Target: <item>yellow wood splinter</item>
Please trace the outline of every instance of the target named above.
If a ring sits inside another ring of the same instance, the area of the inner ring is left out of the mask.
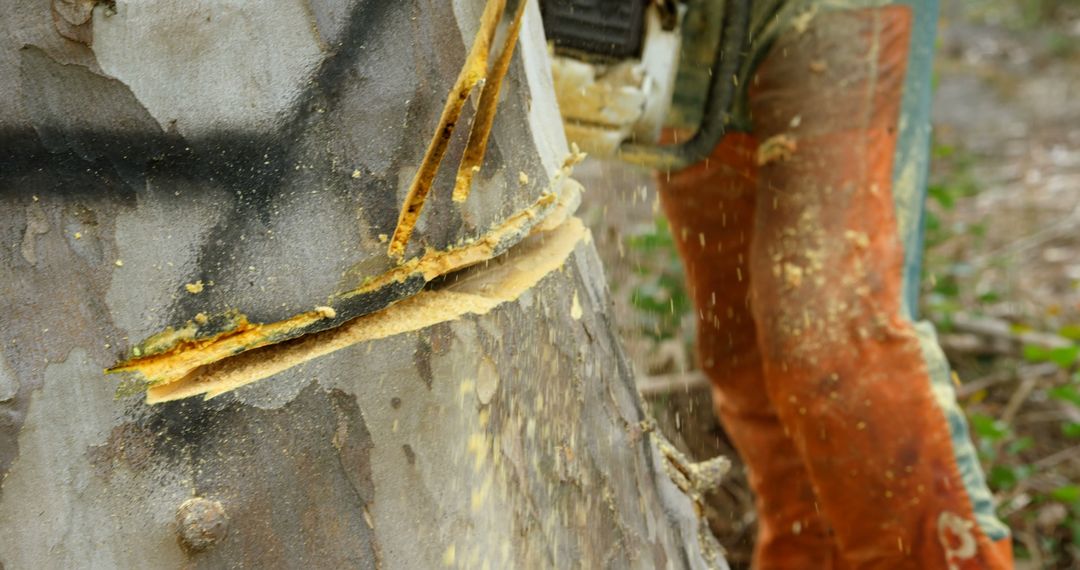
[[[477,112],[472,125],[468,142],[458,170],[453,196],[454,202],[465,202],[470,192],[473,175],[480,170],[495,117],[501,85],[510,65],[518,37],[522,19],[527,0],[521,0],[516,10],[504,41],[501,53],[493,66],[490,76],[483,86]]]
[[[476,84],[484,79],[487,70],[488,58],[495,31],[505,9],[505,0],[488,0],[481,17],[480,26],[461,71],[446,101],[434,136],[428,146],[420,166],[412,181],[388,247],[388,255],[394,258],[402,258],[419,215],[435,177],[465,103]]]

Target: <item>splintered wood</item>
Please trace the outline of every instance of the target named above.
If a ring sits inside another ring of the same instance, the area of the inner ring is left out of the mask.
[[[141,344],[148,347],[169,342],[173,347],[163,352],[151,354],[140,354],[142,350],[137,350],[133,357],[107,369],[106,373],[136,373],[148,384],[168,383],[203,365],[221,360],[242,352],[279,342],[290,337],[290,332],[302,329],[322,319],[333,318],[333,309],[326,307],[318,307],[285,320],[266,324],[250,324],[242,314],[237,316],[240,326],[207,339],[189,338],[197,329],[192,322],[178,331],[168,330],[149,339]],[[182,337],[179,342],[173,337]]]
[[[496,111],[501,84],[508,71],[519,35],[527,0],[518,0],[501,43],[501,51],[489,71],[488,66],[497,26],[506,12],[507,0],[487,0],[475,38],[453,88],[445,102],[435,134],[430,142],[404,202],[395,231],[389,241],[388,254],[398,260],[395,267],[382,274],[370,277],[359,288],[334,296],[328,304],[277,322],[253,323],[225,327],[218,335],[202,338],[199,323],[191,323],[180,331],[168,330],[154,351],[134,349],[131,357],[111,368],[107,372],[133,373],[152,391],[150,401],[165,393],[177,394],[166,387],[210,366],[247,352],[312,334],[309,327],[321,320],[340,318],[336,303],[418,277],[425,281],[491,259],[533,232],[546,232],[562,223],[576,207],[580,187],[568,177],[574,165],[584,157],[576,145],[550,180],[550,187],[532,205],[501,220],[482,235],[443,250],[430,250],[409,260],[403,259],[410,237],[466,102],[475,86],[483,83],[477,110],[457,175],[453,198],[459,202],[467,198],[473,175],[481,167]],[[519,174],[519,183],[527,186],[529,177],[523,172]]]
[[[331,306],[321,306],[279,322],[252,324],[240,313],[229,314],[229,322],[220,334],[203,338],[198,337],[199,318],[178,330],[169,329],[151,337],[134,349],[132,357],[108,369],[108,373],[131,373],[137,375],[142,382],[161,393],[165,385],[178,381],[209,365],[232,358],[243,353],[303,336],[305,328],[318,321],[337,317],[339,312]],[[443,251],[430,251],[371,279],[358,289],[342,294],[340,298],[347,298],[403,281],[412,276],[420,276],[426,281],[492,259],[505,250],[505,246],[535,233],[549,232],[566,221],[577,206],[581,190],[580,185],[568,177],[570,171],[582,155],[570,154],[554,180],[558,187],[544,193],[530,206],[508,217],[481,237],[466,244]]]
[[[243,354],[191,371],[174,381],[151,386],[147,392],[147,404],[153,404],[201,395],[210,399],[316,358],[360,343],[414,331],[469,315],[484,315],[504,303],[515,301],[544,278],[562,267],[578,244],[590,240],[590,234],[579,219],[571,217],[554,227],[548,228],[517,246],[511,256],[495,261],[489,266],[465,276],[445,289],[425,291],[378,312],[360,317],[337,328],[317,333],[260,351]]]
[[[520,0],[505,38],[502,49],[482,90],[478,108],[470,132],[469,139],[460,164],[452,197],[455,202],[465,202],[470,192],[473,175],[480,170],[495,117],[501,85],[510,65],[519,33],[526,0]]]
[[[455,127],[466,101],[476,85],[486,77],[490,49],[496,29],[505,9],[505,0],[488,0],[481,18],[480,26],[464,64],[444,106],[436,131],[428,146],[420,166],[412,181],[388,247],[388,255],[399,259],[403,257],[415,225],[447,149]]]

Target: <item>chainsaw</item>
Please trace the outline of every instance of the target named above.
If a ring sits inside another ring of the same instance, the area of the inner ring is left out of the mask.
[[[706,158],[725,133],[733,128],[749,58],[751,0],[541,0],[541,12],[552,55],[552,69],[557,99],[568,140],[595,156],[616,158],[657,169],[680,169]]]

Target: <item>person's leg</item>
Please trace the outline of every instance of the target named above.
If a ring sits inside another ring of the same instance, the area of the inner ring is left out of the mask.
[[[755,230],[750,255],[752,306],[770,399],[808,469],[810,480],[846,564],[855,568],[1009,568],[1008,542],[995,520],[977,516],[970,478],[959,466],[954,421],[942,408],[942,386],[933,380],[920,340],[902,301],[906,258],[893,206],[893,167],[911,21],[909,9],[894,7],[818,12],[782,34],[752,82],[751,109],[755,133],[766,147],[781,139],[796,148],[789,158],[766,163],[759,171]]]
[[[828,532],[815,506],[816,501],[805,466],[785,432],[765,391],[762,365],[749,304],[749,251],[753,225],[757,183],[755,156],[758,142],[752,135],[731,134],[717,147],[709,161],[659,179],[661,200],[686,270],[688,287],[697,311],[697,347],[701,366],[712,382],[715,408],[726,430],[748,468],[751,486],[755,491],[760,530],[755,548],[754,567],[760,570],[796,568],[827,568],[832,546]]]

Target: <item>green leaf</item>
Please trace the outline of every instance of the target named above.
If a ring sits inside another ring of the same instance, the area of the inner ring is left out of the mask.
[[[995,441],[1002,439],[1010,433],[1008,426],[992,417],[980,414],[972,414],[970,420],[973,431],[981,438],[988,440]]]
[[[1061,347],[1051,348],[1035,345],[1027,345],[1023,347],[1023,357],[1027,360],[1033,362],[1052,362],[1062,368],[1069,368],[1076,363],[1080,355],[1080,346],[1073,345]]]
[[[1033,362],[1044,362],[1049,360],[1051,352],[1049,348],[1037,345],[1025,345],[1023,348],[1023,355],[1024,359]]]
[[[627,237],[627,242],[630,248],[639,251],[653,251],[658,249],[669,248],[673,246],[673,241],[670,234],[651,233]]]
[[[960,287],[958,282],[955,277],[949,275],[938,279],[937,283],[934,287],[934,291],[948,298],[956,298],[960,292]]]
[[[951,210],[955,205],[955,199],[949,188],[943,185],[934,184],[928,187],[928,191],[929,197],[937,201],[941,206],[947,210]]]
[[[1080,486],[1071,484],[1059,487],[1051,492],[1050,495],[1053,499],[1063,502],[1070,503],[1080,501]]]
[[[1080,341],[1080,324],[1071,324],[1063,326],[1059,329],[1058,334],[1063,337],[1073,341]]]
[[[1074,422],[1069,422],[1062,425],[1061,428],[1063,435],[1069,438],[1080,438],[1080,423]]]
[[[1047,394],[1053,399],[1066,402],[1078,407],[1080,407],[1080,390],[1073,386],[1067,385],[1052,388],[1047,391]]]
[[[1031,448],[1034,444],[1034,438],[1028,436],[1018,438],[1011,442],[1006,447],[1006,451],[1011,455],[1016,455]]]
[[[645,294],[638,289],[631,297],[632,304],[638,309],[647,312],[657,314],[665,314],[670,313],[670,302],[665,299],[661,299],[656,296]]]
[[[1074,346],[1059,347],[1050,350],[1049,359],[1063,369],[1071,367],[1077,360],[1080,355],[1080,347]]]
[[[934,158],[946,158],[950,157],[955,154],[956,150],[953,146],[945,144],[934,144],[932,151]]]
[[[938,231],[941,227],[941,223],[939,218],[931,212],[927,211],[925,214],[925,224],[927,231]]]
[[[1013,469],[1004,465],[995,465],[990,470],[988,474],[988,481],[991,487],[997,490],[1006,490],[1014,487],[1020,478],[1019,474]]]

